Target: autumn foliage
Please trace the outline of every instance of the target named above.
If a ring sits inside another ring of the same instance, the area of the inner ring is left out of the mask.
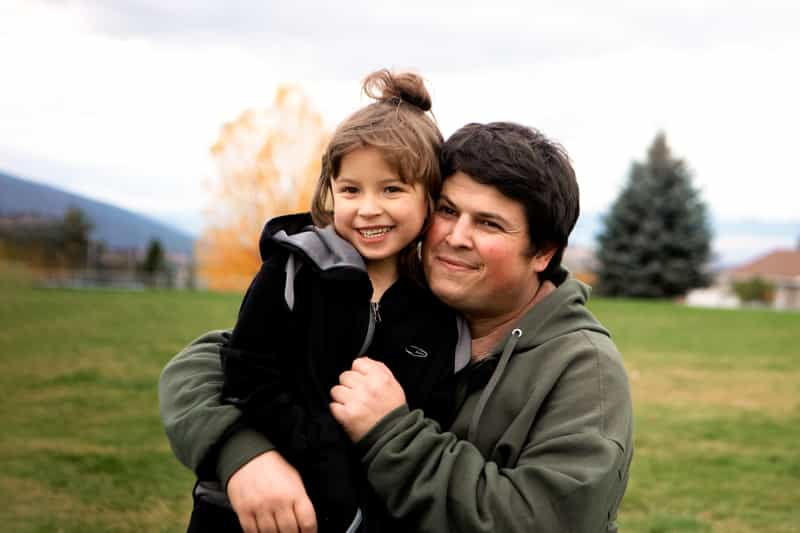
[[[218,140],[210,149],[218,170],[216,179],[211,185],[211,204],[206,211],[206,227],[197,245],[199,273],[210,288],[217,290],[245,290],[260,264],[258,241],[265,221],[277,215],[308,210],[320,169],[320,158],[328,139],[320,114],[314,110],[307,98],[299,88],[292,86],[279,86],[272,105],[269,109],[245,111],[235,120],[223,126]]]

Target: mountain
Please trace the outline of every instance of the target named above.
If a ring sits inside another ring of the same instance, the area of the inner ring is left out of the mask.
[[[0,171],[0,215],[8,214],[27,213],[60,218],[69,207],[77,207],[84,211],[94,225],[91,235],[92,240],[105,241],[109,248],[146,248],[151,239],[158,239],[167,252],[193,254],[194,239],[187,234],[165,224],[143,215],[105,203],[58,189],[54,187],[26,180]]]

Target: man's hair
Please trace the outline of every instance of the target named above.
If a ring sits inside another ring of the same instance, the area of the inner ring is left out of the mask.
[[[495,122],[486,124],[471,123],[457,130],[444,144],[442,150],[442,175],[448,177],[460,170],[479,183],[494,187],[505,196],[521,204],[525,212],[532,254],[555,247],[556,251],[548,266],[540,275],[541,280],[552,279],[559,268],[569,236],[579,216],[579,191],[574,171],[565,149],[535,129],[511,122]]]
[[[419,237],[410,243],[400,254],[400,270],[414,279],[421,279],[421,269],[416,246],[428,226],[434,206],[434,199],[438,198],[442,185],[440,162],[442,135],[430,111],[433,102],[420,75],[409,72],[394,73],[384,68],[372,73],[365,78],[362,88],[364,93],[375,101],[353,113],[336,128],[322,157],[321,171],[312,200],[311,213],[314,224],[327,227],[333,220],[332,183],[338,177],[342,160],[349,153],[361,148],[372,147],[379,151],[387,164],[396,172],[403,182],[422,188],[425,192],[428,215],[425,226]]]

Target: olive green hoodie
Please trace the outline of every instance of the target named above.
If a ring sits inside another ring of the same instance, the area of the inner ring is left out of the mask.
[[[616,531],[616,515],[626,486],[632,454],[632,409],[628,382],[621,358],[609,335],[585,307],[590,288],[570,278],[522,317],[509,337],[497,346],[491,358],[469,367],[457,375],[460,407],[449,432],[443,432],[419,411],[409,412],[404,406],[389,414],[358,443],[371,485],[395,517],[408,521],[409,531],[507,532]]]
[[[575,280],[567,279],[549,296],[533,307],[490,357],[456,374],[458,411],[448,433],[419,412],[400,407],[382,419],[358,444],[372,486],[394,516],[406,523],[408,531],[448,532],[579,532],[616,531],[616,514],[626,486],[632,454],[632,408],[627,378],[618,352],[607,332],[585,307],[590,288]],[[223,485],[238,467],[273,446],[260,434],[234,426],[239,415],[237,408],[219,403],[222,373],[219,363],[219,343],[224,342],[224,332],[212,332],[196,340],[167,365],[160,380],[161,416],[171,444],[178,458],[194,471],[203,471],[203,464],[216,468]]]

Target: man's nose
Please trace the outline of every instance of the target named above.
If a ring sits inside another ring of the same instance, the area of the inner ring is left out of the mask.
[[[472,243],[471,240],[472,233],[469,220],[464,216],[460,216],[449,229],[449,231],[446,236],[446,241],[449,246],[453,247],[470,248]]]

